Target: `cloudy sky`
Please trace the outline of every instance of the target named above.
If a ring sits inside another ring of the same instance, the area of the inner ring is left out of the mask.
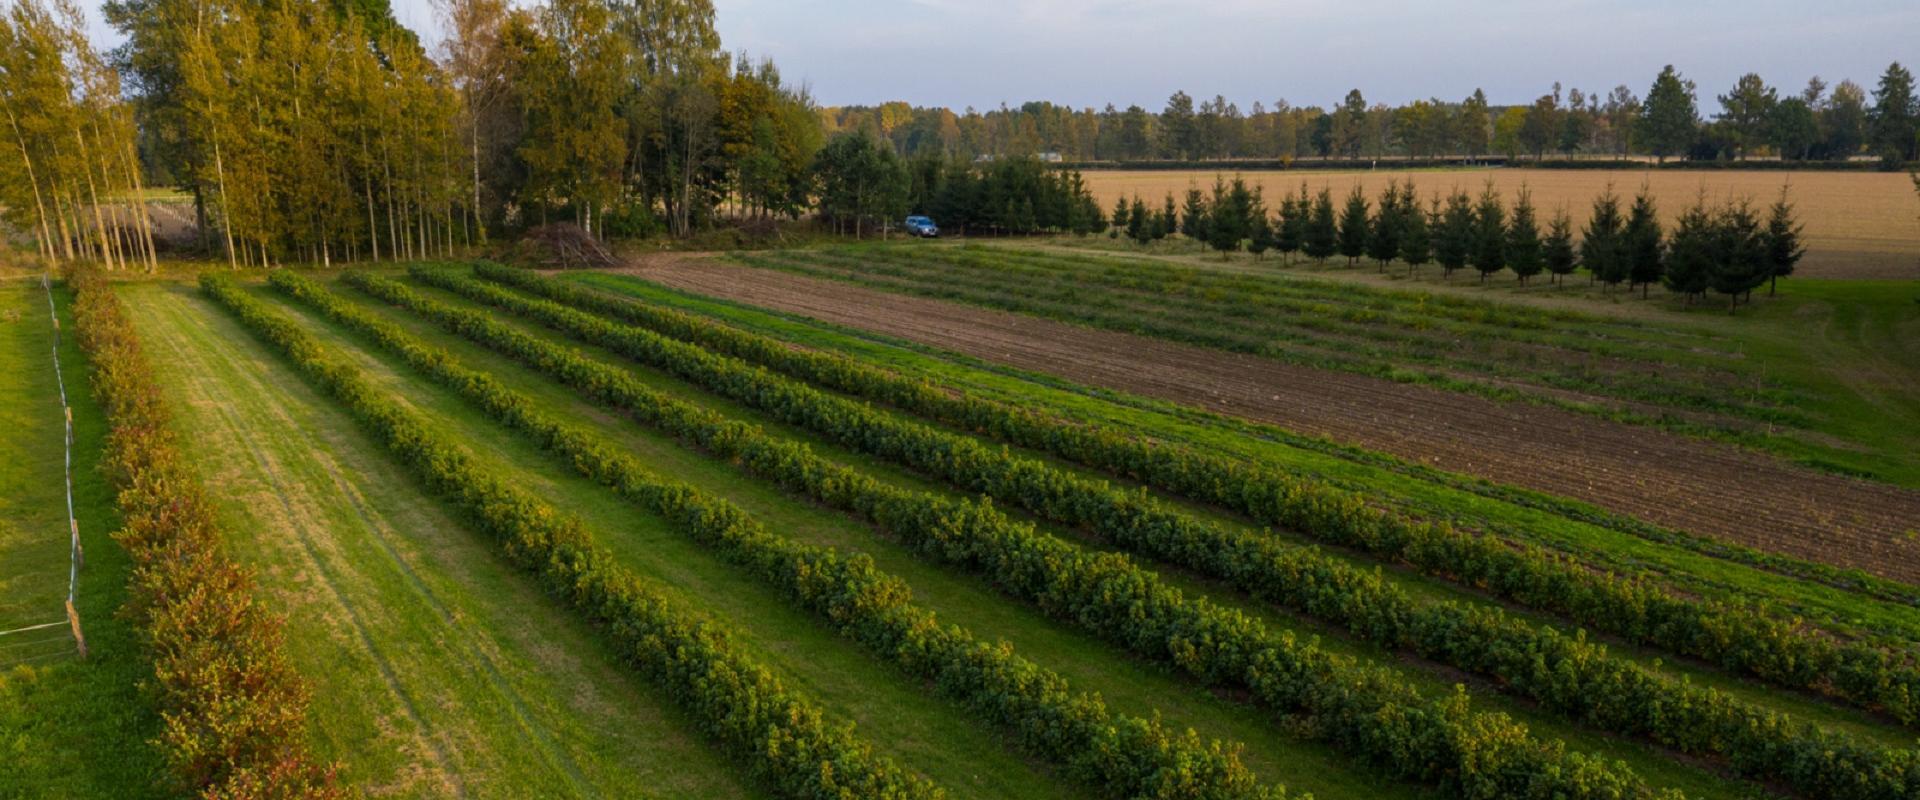
[[[1136,103],[1157,110],[1177,88],[1205,98],[1219,93],[1247,107],[1254,101],[1331,105],[1356,86],[1372,101],[1396,103],[1433,95],[1454,100],[1481,86],[1495,103],[1523,103],[1549,90],[1554,81],[1600,92],[1624,82],[1640,95],[1666,62],[1697,82],[1705,106],[1748,70],[1795,91],[1816,73],[1833,82],[1848,76],[1868,87],[1890,61],[1920,62],[1920,0],[1442,0],[1435,2],[1356,0],[714,0],[723,41],[730,49],[773,56],[790,79],[806,81],[825,105],[893,101],[981,108],[1042,98],[1075,106]],[[438,34],[428,0],[393,0],[398,19],[431,38]]]

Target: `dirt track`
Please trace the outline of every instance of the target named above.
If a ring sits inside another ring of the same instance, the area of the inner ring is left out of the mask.
[[[1001,312],[692,257],[656,258],[627,271],[662,284],[882,333],[1022,368],[1252,419],[1385,452],[1450,471],[1571,497],[1651,522],[1916,583],[1920,576],[1920,493],[1819,473],[1725,446],[1537,406],[1512,405],[1460,394]]]

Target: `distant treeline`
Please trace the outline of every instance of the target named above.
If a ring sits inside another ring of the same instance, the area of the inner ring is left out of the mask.
[[[966,159],[983,155],[1052,154],[1073,163],[1313,158],[1444,160],[1494,155],[1539,160],[1585,155],[1711,161],[1770,154],[1786,160],[1845,161],[1863,155],[1895,162],[1913,161],[1920,146],[1920,109],[1911,72],[1894,62],[1870,91],[1849,80],[1831,86],[1816,76],[1800,91],[1783,93],[1756,74],[1743,75],[1726,93],[1708,98],[1718,109],[1704,112],[1696,86],[1667,66],[1642,97],[1623,84],[1603,94],[1558,85],[1528,105],[1492,106],[1479,89],[1458,102],[1436,98],[1397,106],[1369,103],[1357,88],[1332,108],[1256,102],[1247,110],[1221,96],[1201,101],[1177,91],[1157,113],[1137,106],[1076,109],[1044,101],[980,112],[894,103],[826,109],[823,114],[828,132],[860,129],[891,142],[905,156],[935,151]]]

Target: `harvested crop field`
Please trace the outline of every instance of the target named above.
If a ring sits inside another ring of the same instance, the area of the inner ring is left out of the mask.
[[[1252,356],[867,289],[846,284],[700,259],[663,258],[633,269],[633,273],[667,285],[887,334],[1005,364],[1226,413],[1383,451],[1438,468],[1574,498],[1650,522],[1907,581],[1920,580],[1920,543],[1910,533],[1920,514],[1920,493],[1807,470],[1738,449],[1551,409],[1524,407],[1371,377],[1314,369]]]
[[[1809,252],[1799,271],[1804,276],[1870,279],[1920,278],[1920,205],[1906,174],[1875,172],[1795,172],[1780,170],[1593,170],[1493,168],[1487,169],[1350,171],[1260,171],[1241,174],[1264,189],[1270,199],[1283,192],[1296,192],[1303,181],[1314,191],[1329,186],[1339,198],[1357,184],[1373,197],[1391,180],[1413,180],[1423,193],[1447,192],[1456,187],[1477,194],[1489,179],[1509,199],[1525,183],[1545,215],[1565,206],[1576,222],[1584,220],[1590,201],[1611,183],[1619,194],[1631,195],[1644,183],[1652,189],[1669,224],[1703,190],[1713,199],[1751,197],[1757,205],[1771,204],[1785,184],[1805,226]],[[1086,181],[1103,208],[1110,208],[1117,197],[1138,194],[1155,201],[1169,192],[1181,195],[1190,185],[1209,189],[1216,175],[1232,175],[1214,171],[1112,171],[1085,172]]]

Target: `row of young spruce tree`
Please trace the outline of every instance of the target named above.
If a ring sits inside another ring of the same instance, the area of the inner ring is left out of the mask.
[[[1297,194],[1285,196],[1271,212],[1261,190],[1238,177],[1229,182],[1218,177],[1210,194],[1191,186],[1180,204],[1170,192],[1158,209],[1137,196],[1116,201],[1108,236],[1125,237],[1144,245],[1177,233],[1226,255],[1244,249],[1258,259],[1270,250],[1280,252],[1284,264],[1297,254],[1323,262],[1339,255],[1351,266],[1370,258],[1383,272],[1391,261],[1403,262],[1411,275],[1428,263],[1438,264],[1447,279],[1457,270],[1473,268],[1481,280],[1510,269],[1522,285],[1545,272],[1555,283],[1584,268],[1592,283],[1640,289],[1644,298],[1657,283],[1693,302],[1713,292],[1728,296],[1730,312],[1756,288],[1792,274],[1805,251],[1801,227],[1785,189],[1764,216],[1745,198],[1710,203],[1703,191],[1667,231],[1652,193],[1644,185],[1628,205],[1610,188],[1594,200],[1588,220],[1576,236],[1572,217],[1562,208],[1543,224],[1524,184],[1510,206],[1490,181],[1477,198],[1460,189],[1422,201],[1414,183],[1393,181],[1372,202],[1358,185],[1337,208],[1330,188],[1314,193],[1303,183]]]

